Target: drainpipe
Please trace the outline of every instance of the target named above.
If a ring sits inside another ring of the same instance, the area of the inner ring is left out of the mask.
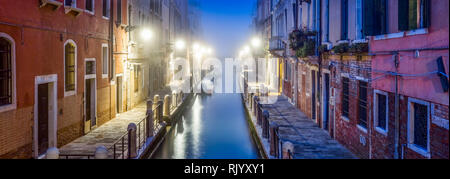
[[[394,142],[395,146],[394,151],[394,157],[395,159],[399,159],[399,153],[398,151],[399,143],[399,103],[398,83],[398,76],[399,58],[398,53],[397,51],[394,55],[394,62],[396,70],[395,75],[395,135]]]

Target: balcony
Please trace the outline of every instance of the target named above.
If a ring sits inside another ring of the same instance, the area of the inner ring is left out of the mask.
[[[278,52],[287,50],[286,49],[286,44],[282,39],[281,37],[276,37],[278,36],[270,38],[269,43],[269,51],[274,52]]]

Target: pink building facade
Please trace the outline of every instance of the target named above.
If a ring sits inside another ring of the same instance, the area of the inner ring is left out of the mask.
[[[449,158],[449,125],[448,110],[449,100],[448,85],[449,63],[449,18],[448,13],[449,1],[435,0],[401,0],[397,1],[387,1],[387,34],[370,37],[370,53],[372,57],[372,73],[373,79],[372,86],[374,90],[373,103],[372,148],[372,158]]]

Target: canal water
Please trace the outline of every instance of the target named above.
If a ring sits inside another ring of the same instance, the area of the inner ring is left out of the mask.
[[[184,111],[182,120],[180,119],[154,154],[152,158],[157,159],[256,159],[260,157],[257,147],[252,139],[247,121],[247,117],[240,94],[214,94],[212,95],[199,95],[195,96],[194,102]]]

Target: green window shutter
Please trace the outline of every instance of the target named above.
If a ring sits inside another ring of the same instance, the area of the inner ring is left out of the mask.
[[[398,0],[398,27],[399,31],[404,31],[408,30],[408,29],[409,23],[408,25],[409,17],[409,0]]]
[[[374,7],[374,0],[363,0],[363,32],[365,36],[373,36],[374,32]]]
[[[425,28],[426,28],[430,27],[431,23],[431,5],[430,1],[432,0],[423,0],[421,1],[423,5],[423,23],[422,27]]]

